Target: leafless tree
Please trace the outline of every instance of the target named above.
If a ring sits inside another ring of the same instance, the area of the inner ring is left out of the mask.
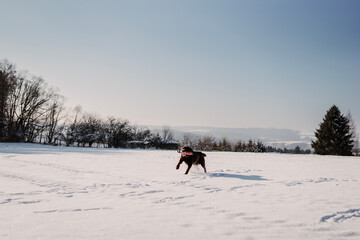
[[[8,126],[8,118],[7,114],[8,108],[8,99],[11,92],[12,92],[15,85],[16,79],[16,71],[15,66],[11,64],[6,60],[2,60],[1,62],[0,60],[0,141],[4,140],[8,140],[7,128]]]
[[[181,142],[182,146],[188,146],[192,148],[195,148],[197,143],[199,140],[199,136],[196,135],[191,133],[184,133],[183,138]]]
[[[169,126],[163,126],[162,129],[161,134],[162,132],[161,136],[164,141],[167,141],[174,140],[174,133],[172,129],[171,130]]]
[[[145,141],[152,138],[152,134],[150,130],[148,129],[140,129],[136,127],[133,127],[134,139],[134,140],[139,141]]]
[[[73,145],[76,139],[76,134],[78,126],[78,123],[82,113],[82,109],[81,106],[77,105],[74,109],[71,110],[71,113],[68,113],[68,118],[65,122],[63,128],[62,134],[60,139],[65,142],[65,145],[68,146]]]
[[[103,139],[105,135],[105,132],[103,128],[104,125],[99,117],[93,114],[85,114],[79,125],[78,142],[82,144],[84,147],[87,143],[89,147],[92,147],[94,143],[103,143]]]
[[[108,147],[112,148],[112,147],[116,148],[125,147],[127,142],[131,140],[132,140],[134,134],[133,133],[133,129],[130,125],[128,121],[114,118],[110,117],[107,122],[107,127],[106,125]]]
[[[29,81],[27,74],[17,76],[17,78],[15,86],[8,99],[8,109],[7,113],[8,119],[8,125],[9,137],[16,141],[20,141],[33,142],[42,130],[43,131],[46,115],[48,111],[48,104],[54,96],[54,93],[48,90],[44,80],[38,77],[34,77]]]
[[[64,109],[64,104],[63,97],[55,94],[49,104],[48,110],[45,119],[45,135],[46,143],[51,144],[55,144],[55,143],[58,139],[60,135],[60,130],[62,129],[59,125],[59,121],[65,116],[61,116],[62,113]]]

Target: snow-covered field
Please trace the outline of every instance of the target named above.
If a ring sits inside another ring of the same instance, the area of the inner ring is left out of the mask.
[[[33,239],[157,239],[306,239],[360,239],[360,158],[327,156],[207,152],[207,174],[203,173],[202,168],[193,167],[188,175],[183,175],[187,167],[183,164],[179,170],[174,170],[180,155],[175,151],[119,150],[53,147],[41,145],[25,144],[10,144],[2,143],[0,147],[0,239],[28,240]]]

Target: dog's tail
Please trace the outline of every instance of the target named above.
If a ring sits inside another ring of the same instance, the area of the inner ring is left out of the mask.
[[[201,156],[206,157],[206,154],[204,153],[201,154],[203,155]]]

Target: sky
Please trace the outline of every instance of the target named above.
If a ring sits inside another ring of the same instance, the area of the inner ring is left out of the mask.
[[[82,105],[83,110],[103,116],[113,116],[127,119],[134,124],[145,125],[279,128],[284,128],[310,132],[315,130],[329,108],[335,103],[345,115],[349,110],[356,124],[360,129],[360,1],[348,0],[235,0],[222,0],[140,1],[43,0],[0,0],[0,58],[16,64],[17,68],[43,78],[51,86],[58,88],[61,95],[66,96],[66,106]]]

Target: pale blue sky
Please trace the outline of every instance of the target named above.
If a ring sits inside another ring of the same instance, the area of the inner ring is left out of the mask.
[[[313,131],[318,125],[328,108],[335,104],[345,113],[350,110],[356,123],[360,127],[360,1],[307,0],[291,1],[286,0],[210,1],[183,0],[179,1],[55,1],[34,1],[0,0],[0,58],[5,58],[33,74],[41,76],[51,85],[59,88],[61,94],[67,98],[67,106],[81,104],[85,110],[105,116],[111,115],[129,119],[133,124],[154,125],[193,125],[227,127],[266,127],[287,128],[304,131]]]

